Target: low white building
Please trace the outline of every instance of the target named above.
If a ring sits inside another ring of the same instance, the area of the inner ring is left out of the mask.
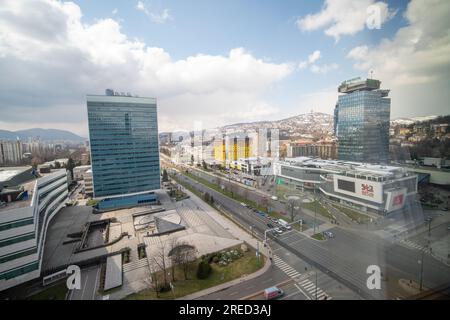
[[[354,207],[363,211],[370,211],[382,214],[386,214],[403,208],[408,198],[412,198],[417,194],[418,176],[401,167],[374,165],[354,162],[350,162],[316,159],[303,157],[274,162],[274,173],[277,185],[285,185],[300,190],[308,189],[319,191],[328,198]]]
[[[92,169],[90,165],[85,165],[83,166],[78,166],[74,168],[73,169],[73,179],[77,181],[84,180],[84,176],[87,171]]]
[[[0,291],[4,290],[23,283],[40,277],[47,228],[51,220],[65,204],[68,196],[67,172],[62,168],[40,178],[31,180],[21,185],[24,191],[21,195],[19,200],[3,203],[0,207]]]

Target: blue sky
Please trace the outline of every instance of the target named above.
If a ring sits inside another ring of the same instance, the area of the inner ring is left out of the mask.
[[[112,86],[119,91],[128,91],[157,97],[159,102],[159,121],[161,130],[189,129],[195,121],[201,121],[205,127],[237,122],[281,118],[314,110],[331,113],[337,96],[337,86],[344,80],[358,76],[365,77],[371,69],[384,86],[391,89],[393,118],[445,113],[448,93],[430,96],[427,91],[443,89],[442,80],[448,79],[449,59],[444,57],[448,51],[447,16],[450,6],[446,0],[431,0],[434,4],[421,0],[404,1],[344,0],[309,1],[291,0],[278,1],[270,0],[185,1],[136,0],[76,0],[72,2],[49,0],[37,0],[22,8],[14,0],[5,0],[7,9],[0,16],[0,26],[4,31],[4,44],[0,43],[0,66],[18,65],[27,70],[12,77],[0,76],[0,82],[10,87],[3,101],[8,101],[8,108],[17,108],[27,113],[39,110],[45,117],[37,123],[4,113],[0,125],[8,130],[26,126],[65,127],[79,133],[87,132],[84,95],[88,93],[102,93],[103,88]],[[370,29],[360,20],[367,15],[366,8],[372,5],[378,6],[382,13],[380,29]],[[35,33],[41,31],[42,21],[49,26],[39,35],[27,39],[27,27]],[[420,61],[424,57],[434,57],[434,49],[443,59]],[[63,110],[64,117],[55,115],[54,109]],[[28,84],[40,82],[36,92]],[[34,96],[33,105],[23,95]],[[423,109],[423,102],[430,102],[430,107]],[[44,72],[40,66],[43,60],[46,66]]]

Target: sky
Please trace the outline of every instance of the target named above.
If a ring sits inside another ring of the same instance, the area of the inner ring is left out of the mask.
[[[346,79],[371,76],[382,81],[382,87],[391,90],[391,118],[448,114],[450,73],[450,0],[379,1],[371,0],[335,0],[313,1],[287,0],[197,0],[193,1],[131,0],[81,0],[75,1],[37,0],[0,0],[0,129],[17,130],[37,127],[65,129],[87,137],[86,94],[103,94],[106,88],[157,98],[159,131],[188,130],[199,124],[206,129],[237,122],[279,119],[312,111],[332,113],[338,95],[337,86]]]

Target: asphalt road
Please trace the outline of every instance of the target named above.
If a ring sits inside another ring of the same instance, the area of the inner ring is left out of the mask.
[[[100,271],[101,269],[99,265],[95,267],[81,270],[81,288],[78,290],[72,290],[69,296],[69,300],[95,300],[97,290],[99,285],[100,277]]]
[[[383,239],[363,230],[354,231],[335,228],[331,230],[337,236],[324,242],[312,240],[297,232],[292,232],[282,236],[278,239],[279,243],[288,251],[296,255],[360,294],[367,299],[392,299],[404,295],[398,284],[398,279],[410,279],[418,281],[420,267],[418,263],[420,252],[416,250],[412,250]],[[193,186],[199,191],[211,193],[215,200],[247,226],[254,226],[254,230],[262,236],[263,231],[267,228],[265,221],[260,217],[233,200],[210,188],[179,174],[179,178]],[[450,268],[429,256],[425,256],[423,277],[424,285],[431,288],[442,284],[450,282]],[[384,277],[381,290],[369,290],[366,285],[367,275],[366,270],[369,265],[377,265],[381,268]],[[255,192],[248,191],[249,196]]]

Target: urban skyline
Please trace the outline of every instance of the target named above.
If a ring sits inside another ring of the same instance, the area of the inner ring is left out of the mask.
[[[0,19],[3,40],[0,62],[9,77],[0,79],[5,92],[0,111],[0,127],[11,130],[35,127],[68,129],[83,136],[87,135],[87,119],[83,111],[83,97],[85,93],[99,94],[107,87],[157,97],[160,105],[159,120],[161,131],[189,130],[197,120],[214,127],[227,123],[282,118],[315,110],[331,114],[337,97],[335,83],[357,76],[366,77],[371,73],[392,90],[392,118],[445,114],[449,98],[447,89],[449,56],[444,45],[448,23],[445,15],[450,7],[446,1],[436,1],[432,6],[421,0],[379,3],[382,15],[380,29],[366,27],[366,8],[376,2],[369,0],[355,2],[333,1],[306,3],[287,1],[274,9],[272,2],[258,3],[258,16],[251,15],[253,4],[232,1],[227,4],[203,2],[190,8],[179,1],[156,3],[149,1],[123,3],[80,1],[74,3],[42,0],[25,7],[26,2],[4,1],[4,10]],[[45,15],[54,27],[41,28],[39,19]],[[235,24],[228,28],[222,28],[231,15]],[[26,15],[31,30],[19,24]],[[203,18],[193,25],[191,17],[196,14]],[[64,76],[67,71],[73,75],[70,80]],[[29,10],[38,13],[27,17]],[[266,35],[263,40],[256,30]],[[424,56],[437,58],[418,60]],[[46,61],[43,73],[41,61]],[[273,45],[264,45],[268,39]],[[13,67],[17,72],[7,72]]]

